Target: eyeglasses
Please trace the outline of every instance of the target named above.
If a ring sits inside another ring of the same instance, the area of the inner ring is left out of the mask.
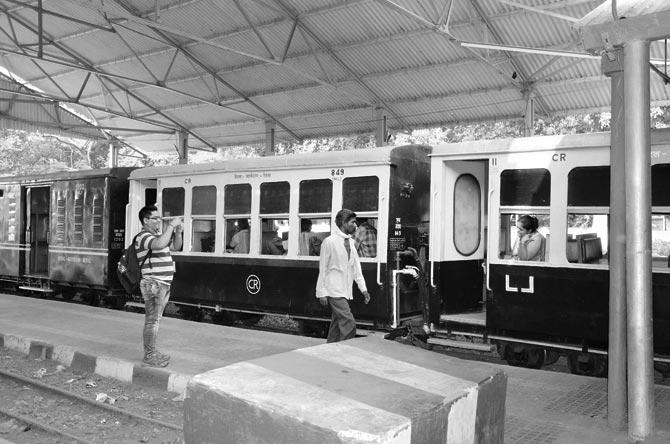
[[[162,220],[162,217],[160,216],[150,216],[152,217],[148,217],[148,219],[155,220]]]

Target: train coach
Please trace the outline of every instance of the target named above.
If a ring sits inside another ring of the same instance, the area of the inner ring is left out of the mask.
[[[431,226],[430,235],[431,289],[441,305],[440,316],[435,310],[431,320],[440,334],[479,337],[495,342],[501,355],[511,364],[538,367],[555,360],[560,353],[567,354],[570,367],[575,374],[605,375],[608,332],[609,277],[608,256],[610,184],[610,133],[599,133],[470,142],[434,147],[431,157]],[[670,140],[670,131],[652,131],[651,167],[652,183],[652,236],[654,340],[656,366],[667,372],[670,352],[670,270],[667,263],[670,250]],[[513,248],[517,238],[516,223],[523,214],[537,217],[545,245],[541,260],[521,261],[514,257]]]
[[[0,281],[8,286],[32,293],[43,294],[59,293],[68,299],[79,293],[91,302],[106,298],[113,302],[124,300],[123,290],[116,276],[116,264],[124,247],[125,210],[128,199],[128,177],[131,167],[0,178]]]
[[[232,160],[216,163],[144,168],[133,171],[130,176],[130,196],[127,213],[127,241],[142,228],[137,214],[144,204],[156,203],[166,224],[174,217],[184,217],[184,241],[181,251],[172,251],[176,268],[171,298],[184,312],[195,314],[207,310],[223,322],[267,313],[289,315],[306,325],[321,325],[331,317],[329,311],[320,305],[314,294],[318,274],[320,241],[333,230],[335,212],[344,207],[355,211],[366,230],[366,239],[360,241],[358,249],[364,276],[372,297],[370,304],[366,306],[356,288],[352,308],[359,324],[390,329],[409,319],[422,317],[422,293],[413,277],[393,271],[425,254],[429,209],[429,148],[423,145],[359,150],[355,152],[331,152]]]

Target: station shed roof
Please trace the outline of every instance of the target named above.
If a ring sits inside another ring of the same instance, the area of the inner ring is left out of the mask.
[[[585,53],[575,23],[598,7],[611,3],[598,0],[104,0],[62,0],[55,2],[0,0],[0,64],[51,100],[65,104],[90,117],[91,121],[142,150],[172,150],[178,129],[188,134],[188,147],[209,150],[235,145],[263,143],[268,122],[274,122],[277,142],[374,131],[381,107],[392,132],[432,126],[523,117],[529,95],[534,95],[537,115],[608,110],[610,105],[610,80],[601,74],[599,55]],[[653,106],[670,104],[670,91],[660,76],[652,75],[651,96]],[[651,43],[651,60],[660,65],[666,54],[663,40]],[[666,2],[652,0],[663,11],[670,9]]]

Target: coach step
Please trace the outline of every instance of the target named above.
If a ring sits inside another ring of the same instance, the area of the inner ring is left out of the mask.
[[[445,347],[456,348],[470,350],[474,350],[482,352],[491,352],[495,350],[495,346],[491,344],[487,343],[476,343],[465,341],[435,337],[429,337],[427,343],[433,345],[437,345]]]
[[[17,287],[21,290],[29,291],[34,292],[41,292],[46,294],[50,294],[54,292],[53,289],[46,287],[40,287],[22,286]]]

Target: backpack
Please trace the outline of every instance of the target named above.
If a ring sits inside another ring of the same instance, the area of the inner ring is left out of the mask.
[[[132,242],[129,246],[123,253],[117,264],[117,275],[120,282],[123,287],[129,295],[139,294],[139,283],[142,275],[141,270],[142,267],[151,254],[151,250],[148,250],[147,254],[140,264],[137,257],[137,251],[135,245],[138,234],[134,237]]]

